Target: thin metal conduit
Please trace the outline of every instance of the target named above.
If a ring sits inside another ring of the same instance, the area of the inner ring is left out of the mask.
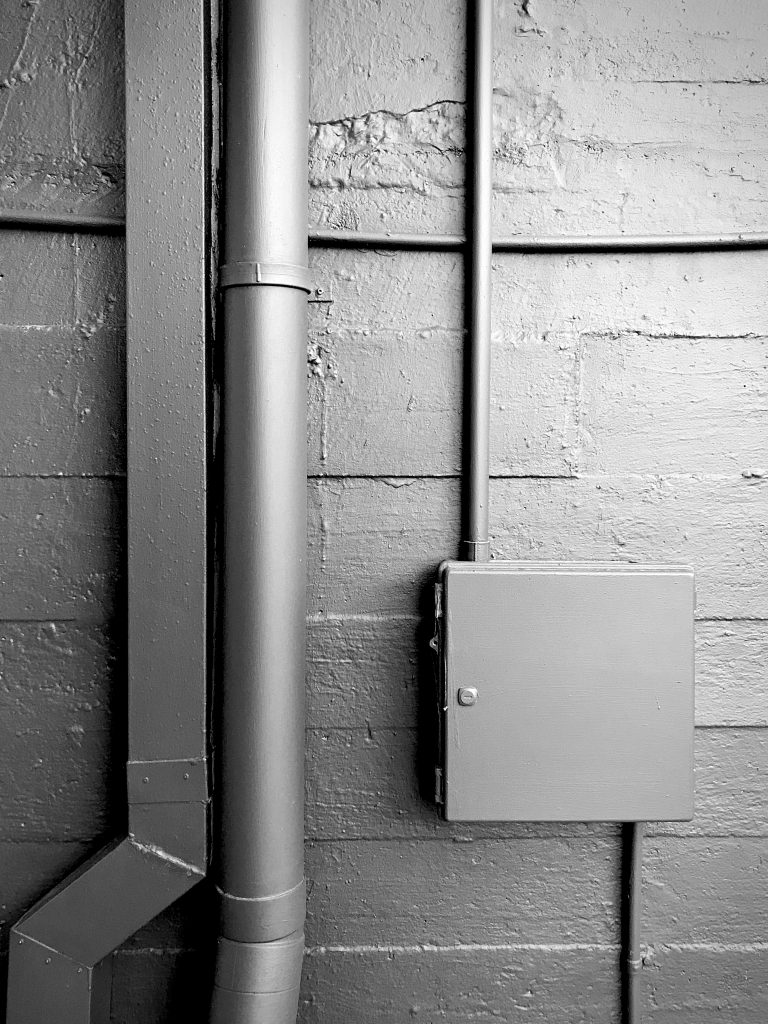
[[[640,975],[642,968],[641,942],[642,922],[642,869],[644,826],[643,822],[633,822],[626,825],[624,854],[626,866],[625,916],[623,952],[624,1018],[626,1024],[640,1024],[641,1014],[641,996]]]
[[[768,248],[768,232],[739,232],[738,233],[666,235],[532,236],[517,235],[497,237],[491,244],[494,253],[546,253],[561,254],[584,252],[622,252],[711,251]],[[351,248],[412,251],[459,252],[466,248],[468,240],[459,234],[378,233],[314,228],[309,231],[309,246],[316,248]]]
[[[493,0],[475,0],[470,25],[472,40],[467,52],[470,63],[467,77],[471,90],[469,115],[470,128],[467,235],[470,243],[467,252],[466,297],[468,334],[465,361],[465,447],[463,472],[462,559],[485,562],[489,557],[489,532],[488,527],[490,415],[491,269],[493,251],[542,252],[627,251],[628,238],[562,239],[511,239],[509,247],[492,242],[493,161],[492,88],[493,66]],[[633,822],[627,826],[625,851],[626,877],[626,903],[624,916],[622,968],[623,1012],[625,1024],[639,1024],[641,1012],[640,970],[641,888],[643,823]],[[634,251],[685,250],[704,248],[705,238],[680,235],[673,240],[662,236],[646,236]],[[708,237],[709,248],[748,247],[748,235],[727,236],[732,245],[724,245],[725,236]]]
[[[94,233],[120,235],[125,234],[126,222],[123,218],[77,213],[58,212],[45,210],[39,211],[19,211],[3,209],[0,212],[0,227],[11,229],[70,232],[81,233]]]
[[[475,0],[471,28],[471,43],[467,50],[470,60],[468,79],[470,90],[469,139],[467,197],[467,236],[469,240],[465,275],[467,339],[464,361],[464,433],[461,558],[471,561],[487,561],[489,557],[489,477],[492,275],[493,121],[493,0]]]
[[[768,248],[768,231],[700,234],[610,235],[586,236],[526,235],[499,236],[492,243],[493,253],[550,253],[554,254],[620,252],[717,251]],[[307,233],[311,248],[374,249],[385,251],[461,252],[467,247],[467,240],[463,235],[398,232],[391,233],[317,228],[310,228]],[[85,214],[0,209],[0,228],[10,229],[94,233],[120,235],[126,230],[123,218]]]

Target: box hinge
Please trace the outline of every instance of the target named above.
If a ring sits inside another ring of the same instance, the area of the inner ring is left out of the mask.
[[[436,705],[436,732],[438,759],[439,763],[435,768],[435,790],[434,797],[436,804],[440,805],[444,804],[444,775],[442,766],[444,754],[445,677],[444,679],[442,640],[443,620],[443,585],[439,580],[434,586],[434,632],[429,642],[433,657],[434,680]]]

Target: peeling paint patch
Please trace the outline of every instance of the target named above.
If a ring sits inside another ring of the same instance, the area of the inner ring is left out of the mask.
[[[400,189],[427,194],[433,189],[453,189],[461,187],[463,156],[465,142],[464,105],[456,101],[444,100],[403,113],[386,110],[378,110],[329,122],[317,122],[310,127],[309,146],[309,180],[311,186],[341,189]]]
[[[541,159],[542,150],[554,158],[558,156],[559,134],[563,126],[563,111],[553,94],[543,89],[521,84],[494,87],[494,149],[497,160],[502,164],[517,166]]]
[[[307,363],[308,375],[322,379],[329,378],[334,380],[338,378],[338,367],[335,359],[328,348],[320,340],[310,339],[307,343]]]
[[[502,0],[497,6],[497,18],[503,26],[503,36],[510,35],[514,37],[533,35],[542,36],[546,35],[546,30],[538,18],[538,4],[533,0]]]
[[[33,81],[37,72],[37,63],[33,56],[31,61],[27,62],[27,51],[32,33],[39,13],[39,2],[26,4],[30,13],[20,46],[17,52],[7,76],[0,81],[0,89],[12,89],[21,84],[27,84]],[[0,131],[2,130],[5,114],[9,100],[7,100],[5,109],[0,117]]]
[[[92,337],[110,321],[110,315],[113,311],[117,303],[117,296],[109,294],[104,305],[99,310],[92,314],[86,319],[77,324],[78,329],[82,337],[88,339]]]

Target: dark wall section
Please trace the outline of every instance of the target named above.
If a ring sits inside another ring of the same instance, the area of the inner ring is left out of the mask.
[[[619,836],[603,825],[445,826],[418,793],[420,693],[427,684],[421,622],[435,565],[458,547],[463,269],[458,256],[313,251],[312,262],[331,287],[332,303],[312,304],[307,354],[310,546],[307,777],[308,950],[301,1013],[303,1024],[491,1021],[610,1024],[618,1021]],[[494,553],[506,557],[643,559],[691,562],[698,572],[697,814],[689,825],[650,825],[644,870],[645,1018],[649,1024],[761,1024],[766,1018],[768,817],[764,776],[768,761],[768,547],[765,534],[768,355],[764,284],[768,255],[752,252],[711,255],[500,256],[494,260],[491,535]],[[124,718],[122,642],[123,372],[122,251],[114,239],[2,233],[0,421],[0,769],[0,880],[3,919],[10,921],[121,822]],[[497,6],[495,218],[498,232],[678,232],[756,230],[768,227],[768,15],[759,4],[652,0],[499,0]],[[348,228],[457,231],[463,222],[464,4],[458,0],[313,1],[310,145],[311,223]],[[0,102],[1,202],[118,212],[122,203],[120,12],[111,5],[59,0],[28,7],[5,1]],[[126,1024],[204,1019],[210,895],[202,887],[133,938],[117,955],[113,1018]]]

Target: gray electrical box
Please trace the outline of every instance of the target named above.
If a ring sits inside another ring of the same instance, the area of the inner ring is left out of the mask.
[[[446,562],[441,567],[436,592],[436,647],[439,663],[439,707],[441,762],[437,769],[437,796],[446,819],[454,821],[606,821],[689,820],[693,817],[694,627],[694,571],[685,567],[612,563]]]

